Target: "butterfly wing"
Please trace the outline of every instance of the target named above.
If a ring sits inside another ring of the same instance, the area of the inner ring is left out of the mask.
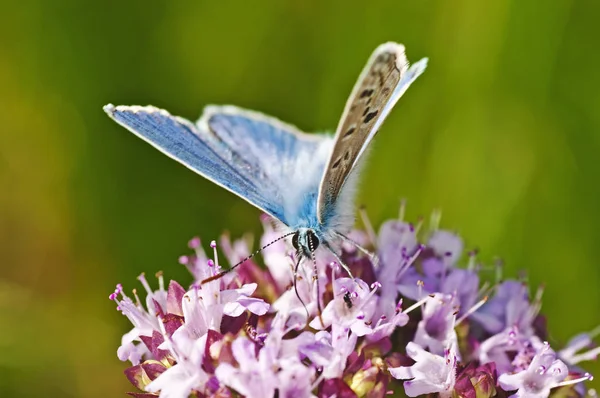
[[[390,42],[380,45],[373,53],[358,79],[347,102],[341,119],[336,131],[334,147],[321,180],[317,208],[319,222],[325,225],[335,212],[335,206],[341,191],[352,170],[385,119],[395,104],[414,80],[426,69],[427,59],[422,59],[410,67],[402,45]]]
[[[318,225],[316,207],[320,180],[333,145],[333,140],[331,136],[303,133],[295,127],[263,114],[238,108],[233,106],[207,106],[198,124],[199,129],[210,133],[212,139],[230,150],[252,169],[261,171],[260,178],[271,183],[269,198],[281,204],[284,214],[280,219],[293,228],[312,226]]]
[[[260,170],[264,177],[270,181],[276,183],[278,189],[283,185],[280,180],[288,173],[282,173],[295,164],[295,159],[299,154],[316,151],[325,138],[320,135],[303,133],[298,129],[275,118],[267,116],[258,112],[242,109],[231,105],[223,106],[210,105],[205,108],[202,116],[198,122],[198,128],[209,133],[212,141],[235,154],[245,163],[255,170]]]
[[[281,193],[281,181],[275,181],[260,159],[293,158],[296,151],[318,145],[319,139],[299,132],[294,128],[267,117],[259,118],[257,113],[245,113],[237,108],[229,107],[207,107],[197,126],[183,118],[170,115],[167,111],[150,106],[114,106],[109,104],[103,108],[111,118],[165,154],[218,185],[234,193],[263,211],[289,225]],[[266,140],[268,145],[260,143]]]

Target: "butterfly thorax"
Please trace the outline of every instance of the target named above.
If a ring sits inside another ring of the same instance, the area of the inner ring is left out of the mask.
[[[316,231],[310,228],[301,228],[296,231],[292,237],[292,244],[295,250],[302,256],[307,257],[311,257],[315,250],[319,247],[320,241],[318,237]]]

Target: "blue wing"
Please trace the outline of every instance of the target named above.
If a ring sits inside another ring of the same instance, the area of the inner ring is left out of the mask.
[[[103,108],[111,118],[162,152],[204,177],[236,194],[263,211],[289,225],[297,224],[297,215],[291,213],[286,207],[289,197],[286,193],[286,186],[274,163],[291,164],[297,156],[320,145],[321,139],[300,132],[294,128],[260,114],[241,110],[231,107],[207,107],[197,126],[185,119],[171,115],[166,111],[154,107],[126,106],[114,106],[109,104]]]
[[[260,170],[262,178],[270,184],[268,197],[281,205],[284,214],[279,219],[292,228],[305,227],[315,228],[319,225],[316,215],[316,211],[319,183],[333,144],[333,139],[329,136],[303,133],[295,127],[259,113],[232,106],[207,106],[197,125],[199,130],[211,135],[211,140],[233,152],[240,161],[252,170]]]
[[[281,176],[283,171],[294,165],[299,155],[303,153],[314,153],[323,142],[323,136],[303,133],[295,127],[257,112],[246,110],[233,106],[218,106],[212,105],[205,108],[202,116],[197,124],[198,129],[211,135],[211,141],[236,154],[240,160],[256,170],[261,170],[265,177],[274,182]]]

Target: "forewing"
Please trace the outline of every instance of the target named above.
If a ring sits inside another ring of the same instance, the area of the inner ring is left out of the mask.
[[[295,127],[260,113],[231,106],[207,106],[197,125],[199,130],[208,134],[210,142],[215,142],[218,147],[222,146],[231,151],[239,163],[245,164],[248,168],[261,171],[261,175],[255,177],[270,182],[271,186],[270,198],[280,203],[284,211],[283,220],[288,226],[295,227],[317,224],[317,201],[319,185],[333,144],[332,137],[315,134],[305,134]]]
[[[381,45],[374,51],[358,79],[348,100],[336,132],[334,147],[324,172],[320,185],[317,210],[319,222],[323,225],[327,216],[331,213],[344,184],[362,154],[395,104],[410,85],[424,70],[428,59],[423,59],[409,67],[408,61],[405,55],[403,45],[389,42]]]
[[[254,168],[261,170],[267,178],[274,182],[281,178],[290,177],[288,168],[296,166],[297,157],[304,153],[314,153],[323,142],[324,137],[316,134],[307,134],[302,132],[294,126],[284,123],[275,118],[256,112],[243,109],[233,106],[213,106],[206,107],[201,118],[197,123],[199,130],[208,132],[212,139],[230,150],[244,162]]]
[[[221,142],[215,141],[210,133],[201,129],[185,119],[170,115],[167,111],[150,106],[143,107],[137,106],[114,106],[110,104],[104,107],[105,112],[114,120],[168,156],[176,160],[197,173],[236,194],[263,211],[286,223],[283,206],[272,193],[276,190],[270,180],[264,178],[264,171],[245,161],[234,151]]]

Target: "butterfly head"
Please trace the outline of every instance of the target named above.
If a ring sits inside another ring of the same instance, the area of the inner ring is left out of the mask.
[[[318,247],[319,247],[320,241],[315,230],[308,228],[300,228],[293,234],[292,239],[292,244],[295,250],[301,255],[305,257],[311,257]]]

